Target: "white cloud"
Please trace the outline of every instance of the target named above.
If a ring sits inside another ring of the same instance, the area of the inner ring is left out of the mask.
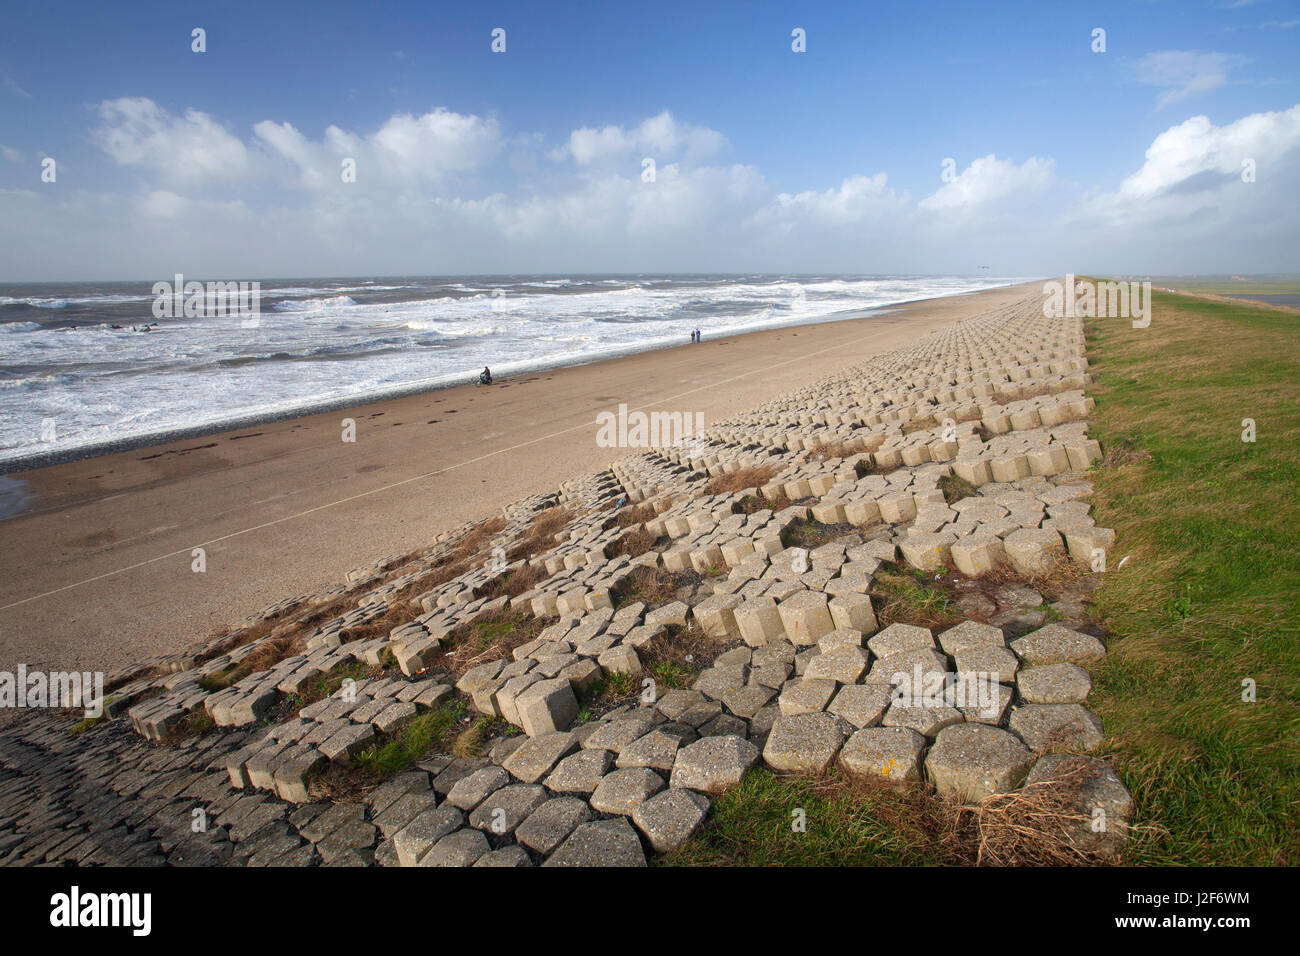
[[[148,98],[136,97],[104,101],[99,106],[101,125],[93,134],[97,144],[120,165],[144,167],[159,172],[167,182],[183,184],[236,181],[248,178],[253,170],[249,152],[242,142],[206,113],[189,108],[182,117],[174,117]]]
[[[562,271],[970,271],[987,262],[1003,274],[1044,274],[1066,263],[1083,271],[1282,271],[1300,240],[1300,212],[1292,185],[1300,175],[1300,109],[1253,114],[1218,127],[1201,115],[1163,130],[1124,179],[1088,193],[1057,179],[1054,159],[981,157],[919,202],[881,171],[849,171],[835,184],[782,192],[753,165],[699,162],[726,142],[719,132],[679,123],[667,112],[640,122],[570,134],[560,164],[548,163],[541,135],[501,130],[495,120],[442,109],[390,117],[366,133],[329,126],[315,138],[280,118],[258,122],[243,141],[221,120],[193,110],[174,116],[146,98],[103,103],[95,138],[114,161],[140,173],[134,194],[63,189],[0,190],[0,256],[13,278],[171,274],[286,275]],[[357,159],[357,183],[340,182],[340,159]],[[640,156],[656,157],[656,181],[642,182]],[[1257,183],[1240,182],[1243,158],[1256,160]],[[236,173],[244,176],[214,196],[204,187]]]
[[[752,216],[747,224],[757,227],[774,227],[788,232],[802,223],[822,227],[859,225],[903,212],[908,203],[908,195],[899,193],[887,187],[887,174],[879,173],[872,176],[859,175],[846,178],[839,187],[821,191],[807,191],[794,194],[782,193]]]
[[[1300,104],[1286,111],[1251,114],[1225,126],[1214,126],[1207,116],[1195,116],[1159,134],[1147,150],[1142,167],[1124,179],[1119,188],[1107,201],[1132,206],[1164,197],[1214,191],[1224,185],[1248,185],[1241,182],[1243,160],[1255,160],[1257,177],[1269,175],[1269,166],[1300,147]]]
[[[1158,97],[1157,106],[1161,108],[1190,96],[1213,91],[1227,82],[1229,70],[1238,63],[1240,58],[1221,53],[1170,50],[1149,53],[1136,62],[1136,77],[1140,83],[1160,88],[1164,91]]]
[[[949,212],[973,212],[986,210],[990,206],[1028,197],[1038,193],[1050,186],[1054,180],[1054,160],[1031,157],[1018,167],[1012,160],[1001,160],[992,154],[976,159],[952,181],[945,184],[934,193],[919,202],[919,207],[926,210]]]
[[[1300,176],[1300,108],[1300,104],[1286,111],[1251,114],[1219,127],[1203,115],[1191,118],[1159,134],[1147,150],[1144,163],[1111,191],[1094,191],[1075,204],[1064,220],[1063,228],[1107,249],[1110,256],[1176,263],[1166,271],[1261,272],[1289,271],[1294,268],[1294,250],[1300,246],[1300,208],[1293,185]],[[1254,161],[1254,181],[1243,181],[1243,160]]]
[[[677,157],[695,163],[718,154],[728,145],[725,136],[713,129],[679,122],[666,110],[655,116],[648,118],[632,129],[626,129],[618,124],[596,129],[584,127],[572,131],[567,144],[552,151],[550,155],[556,162],[570,157],[580,166],[593,166],[649,156],[661,164]]]
[[[0,154],[7,161],[13,164],[20,164],[23,160],[23,154],[19,150],[0,144]]]
[[[461,173],[477,168],[494,156],[500,147],[500,130],[494,118],[485,120],[473,115],[463,115],[440,108],[420,116],[402,114],[391,117],[369,140],[386,166],[405,176],[424,177],[436,180],[453,173]]]
[[[342,160],[351,159],[356,165],[358,191],[401,188],[420,181],[441,182],[454,175],[476,171],[492,160],[501,149],[502,137],[496,120],[458,114],[441,108],[422,115],[398,114],[391,117],[374,133],[363,137],[331,125],[320,142],[312,142],[288,122],[261,121],[253,127],[256,138],[270,153],[294,166],[297,184],[314,190],[339,185]]]

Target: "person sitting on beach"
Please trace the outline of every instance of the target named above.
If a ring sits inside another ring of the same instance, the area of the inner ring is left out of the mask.
[[[489,385],[492,383],[492,376],[489,368],[485,367],[479,377],[480,384]]]

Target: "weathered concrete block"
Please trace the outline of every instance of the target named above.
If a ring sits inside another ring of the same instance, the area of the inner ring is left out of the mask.
[[[851,593],[838,595],[829,601],[828,607],[834,624],[837,629],[848,628],[858,631],[865,636],[873,634],[878,630],[878,624],[869,595]]]
[[[995,482],[1013,482],[1028,476],[1030,471],[1026,456],[1019,454],[1007,454],[993,459],[990,463],[992,477]]]
[[[1099,568],[1105,569],[1106,555],[1113,546],[1116,538],[1115,532],[1111,529],[1090,526],[1067,530],[1064,535],[1068,552],[1073,561],[1090,568],[1100,560]],[[1098,549],[1103,553],[1099,556],[1095,554]]]
[[[1037,528],[1023,528],[1008,535],[1003,542],[1007,559],[1014,569],[1024,575],[1040,575],[1049,573],[1066,554],[1060,534],[1054,530]]]
[[[734,611],[744,600],[737,594],[716,594],[696,605],[691,614],[709,637],[724,637],[738,633],[738,627]]]
[[[751,742],[736,736],[705,737],[679,750],[672,773],[671,786],[675,788],[685,788],[708,793],[717,793],[739,782],[744,773],[758,760],[760,752]]]
[[[800,591],[779,604],[778,609],[786,636],[796,645],[814,645],[819,638],[835,629],[825,593],[810,591]]]
[[[983,459],[958,459],[952,465],[954,474],[977,487],[990,483],[992,479],[991,469],[988,461]]]
[[[844,506],[844,520],[858,527],[866,527],[878,523],[882,520],[879,503],[875,499],[866,498],[847,502]]]
[[[1102,744],[1104,737],[1101,721],[1095,714],[1078,704],[1029,704],[1018,708],[1011,713],[1009,728],[1020,736],[1028,746],[1040,753],[1058,749],[1073,751],[1094,749]]]
[[[820,712],[789,715],[783,714],[775,718],[764,747],[763,757],[767,765],[777,770],[813,773],[822,773],[834,759],[845,739],[845,732],[838,718],[830,714]]]
[[[1035,475],[1044,476],[1059,474],[1069,470],[1069,460],[1064,446],[1057,444],[1052,444],[1045,447],[1031,450],[1026,455],[1031,474]]]
[[[1011,642],[1011,649],[1027,664],[1033,666],[1067,662],[1084,663],[1101,659],[1105,654],[1105,646],[1096,638],[1057,624],[1050,624]]]
[[[899,524],[911,521],[916,515],[916,505],[912,495],[905,492],[900,492],[881,497],[878,501],[881,520],[886,523]]]
[[[1010,792],[1023,782],[1036,756],[1013,734],[984,724],[966,723],[947,727],[939,732],[925,760],[925,772],[940,794],[950,795],[967,802],[975,802],[994,793]]]
[[[976,534],[955,540],[950,547],[949,555],[956,568],[962,573],[970,577],[976,577],[996,568],[1001,561],[1004,554],[1004,545],[1001,539],[989,534]]]
[[[530,737],[567,729],[577,715],[578,709],[577,701],[569,681],[562,678],[539,681],[526,689],[516,702],[519,713],[520,725]]]
[[[867,727],[851,735],[841,749],[839,756],[841,766],[851,774],[870,777],[897,784],[919,780],[921,776],[921,757],[927,741],[919,734],[905,728]]]
[[[948,532],[935,533],[923,532],[913,535],[899,544],[899,549],[905,561],[913,567],[925,571],[934,571],[946,566],[951,556],[950,551],[952,545],[956,540],[954,535]]]
[[[742,602],[735,607],[733,613],[737,628],[742,639],[751,647],[759,647],[773,641],[784,640],[785,632],[781,617],[774,600],[767,597],[759,597]]]

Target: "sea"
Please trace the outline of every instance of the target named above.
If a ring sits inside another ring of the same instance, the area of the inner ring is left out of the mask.
[[[698,327],[703,340],[738,332],[858,317],[910,300],[953,295],[1020,282],[1021,277],[881,275],[574,275],[259,279],[256,293],[223,311],[209,300],[193,315],[152,281],[0,285],[0,474],[48,463],[476,380],[485,365],[499,377],[680,344]]]

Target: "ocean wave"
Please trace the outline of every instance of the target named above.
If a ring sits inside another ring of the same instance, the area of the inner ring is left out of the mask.
[[[300,312],[315,311],[332,308],[342,308],[355,306],[358,304],[349,296],[343,295],[313,298],[296,301],[284,301],[279,303],[274,307],[275,311],[284,312]]]

